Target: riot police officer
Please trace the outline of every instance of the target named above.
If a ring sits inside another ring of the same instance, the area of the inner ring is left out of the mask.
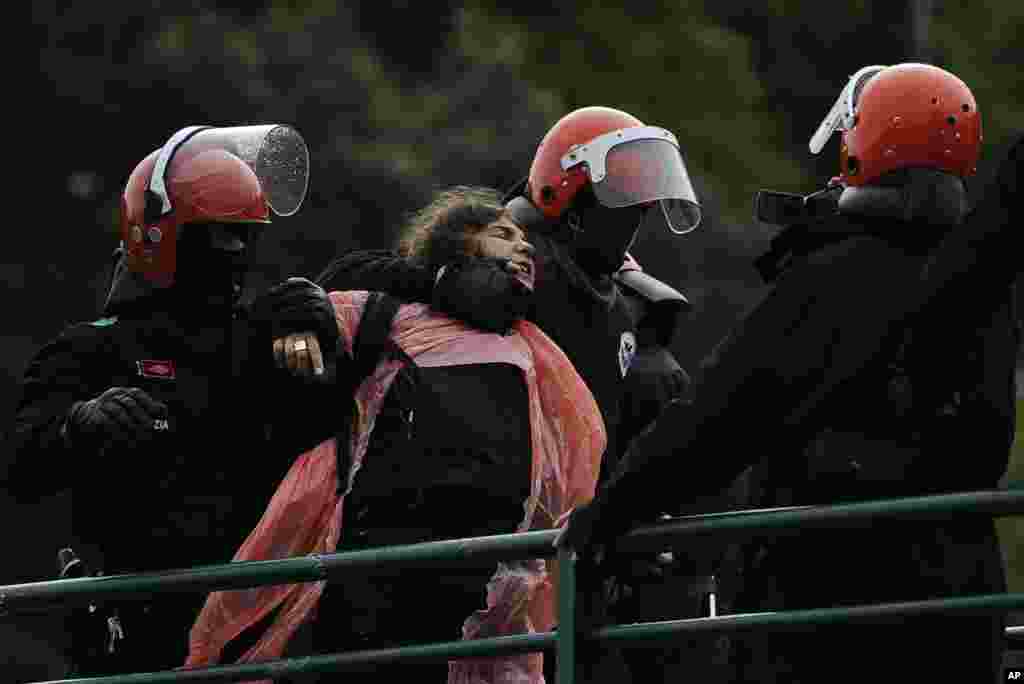
[[[288,216],[297,211],[306,193],[308,154],[300,133],[287,125],[183,128],[139,163],[129,177],[122,198],[120,256],[101,319],[71,325],[36,353],[25,373],[10,440],[14,456],[5,479],[9,490],[23,502],[67,487],[73,492],[71,552],[61,554],[62,575],[128,573],[226,562],[257,521],[267,499],[290,464],[288,456],[317,441],[317,434],[289,433],[287,418],[298,410],[280,399],[297,386],[286,374],[273,372],[272,337],[292,327],[321,331],[323,345],[332,345],[333,309],[311,284],[295,283],[261,297],[251,309],[241,304],[248,246],[271,224],[271,215]],[[172,668],[184,663],[188,630],[203,597],[186,595],[169,599],[103,605],[70,617],[73,670],[80,675]],[[68,540],[55,540],[55,551]]]
[[[863,68],[850,80],[810,144],[818,153],[836,129],[842,131],[840,177],[830,211],[807,211],[815,202],[799,202],[793,218],[758,265],[775,288],[718,346],[697,386],[695,403],[672,405],[591,505],[577,510],[559,542],[588,554],[638,522],[651,518],[666,501],[688,500],[698,492],[715,492],[748,465],[756,464],[763,505],[817,504],[995,488],[1006,467],[1014,432],[1014,372],[1020,341],[1012,286],[1021,266],[1019,241],[1021,140],[1017,142],[979,206],[969,213],[965,182],[975,171],[981,143],[979,107],[967,85],[952,73],[932,65],[904,64]],[[991,519],[957,517],[938,523],[889,522],[855,530],[806,532],[767,543],[751,553],[740,611],[811,608],[1005,591],[999,548]],[[751,635],[738,650],[739,681],[778,682],[901,680],[915,678],[922,664],[954,681],[995,681],[1002,642],[1002,616],[906,618],[900,625],[830,626],[813,632]],[[686,480],[669,476],[678,458],[701,463],[700,475]]]
[[[470,259],[448,265],[439,271],[424,269],[399,254],[385,251],[354,252],[334,260],[317,279],[329,289],[384,290],[408,299],[432,302],[434,307],[488,330],[504,332],[515,317],[524,313],[563,349],[594,395],[608,431],[608,446],[601,466],[604,478],[635,438],[669,402],[685,399],[690,377],[672,355],[670,345],[683,315],[691,307],[683,294],[642,270],[627,253],[645,223],[664,223],[675,234],[685,234],[700,224],[700,209],[675,135],[666,129],[647,125],[627,112],[597,105],[574,110],[557,121],[539,143],[527,177],[506,195],[506,205],[536,249],[537,280],[530,308],[519,295],[514,277],[493,261]],[[618,581],[625,585],[643,583],[642,594],[663,597],[662,607],[672,614],[680,587],[652,555],[620,568]],[[647,600],[622,603],[617,614],[599,619],[657,619]],[[591,673],[610,680],[627,676],[604,660]],[[635,663],[649,660],[649,654],[638,654]],[[689,586],[695,579],[688,575],[679,581]],[[691,616],[682,606],[676,617]],[[638,679],[649,679],[647,670]]]

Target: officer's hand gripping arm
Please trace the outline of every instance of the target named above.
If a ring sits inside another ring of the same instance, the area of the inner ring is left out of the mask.
[[[351,252],[332,261],[315,280],[328,291],[350,291],[359,290],[384,292],[404,301],[427,303],[431,301],[436,274],[434,270],[418,265],[388,250],[364,250]]]
[[[293,335],[311,332],[315,333],[325,366],[330,368],[336,360],[340,339],[334,308],[324,288],[307,279],[295,277],[274,286],[253,301],[253,316],[257,323],[266,326],[272,339],[265,341],[270,349],[275,349],[279,341]]]
[[[316,280],[331,291],[346,290],[380,291],[407,301],[430,303],[434,309],[489,332],[506,333],[514,320],[528,315],[530,308],[530,292],[513,276],[507,260],[466,257],[447,265],[436,271],[385,251],[368,250],[350,253],[332,262]]]

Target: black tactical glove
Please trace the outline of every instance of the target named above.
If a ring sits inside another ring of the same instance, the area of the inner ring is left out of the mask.
[[[340,338],[334,309],[325,289],[305,278],[293,277],[273,287],[253,301],[252,314],[256,321],[268,326],[273,340],[295,333],[312,331],[316,333],[322,351],[328,364],[338,346]]]
[[[64,436],[71,447],[101,451],[108,448],[130,448],[146,442],[168,429],[168,411],[166,405],[154,399],[140,388],[112,387],[92,399],[75,403],[68,412],[64,428]]]
[[[609,623],[611,607],[621,589],[616,575],[622,570],[623,559],[618,556],[611,544],[615,538],[629,529],[631,521],[611,519],[607,498],[600,493],[595,499],[576,508],[571,514],[566,526],[556,540],[557,548],[570,548],[576,552],[577,591],[580,599],[577,603],[576,623],[579,632],[587,632]]]
[[[477,257],[460,260],[443,267],[439,273],[433,289],[431,306],[436,310],[488,332],[503,334],[507,333],[515,321],[528,316],[532,303],[532,292],[509,271],[507,259]]]

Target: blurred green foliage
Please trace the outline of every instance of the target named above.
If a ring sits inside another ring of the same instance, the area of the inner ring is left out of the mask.
[[[1024,79],[1020,67],[1024,62],[1024,3],[995,0],[984,0],[968,4],[951,2],[941,3],[933,22],[933,51],[942,57],[973,90],[984,117],[984,134],[991,150],[1004,145],[1015,130],[1019,132],[1024,126]]]

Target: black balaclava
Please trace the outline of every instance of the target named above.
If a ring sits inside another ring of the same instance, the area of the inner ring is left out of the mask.
[[[157,306],[169,306],[193,317],[226,315],[239,302],[243,291],[245,276],[249,268],[247,248],[263,228],[258,224],[217,224],[237,237],[241,243],[229,249],[214,246],[209,224],[191,224],[182,226],[177,247],[175,281],[170,288],[157,287],[140,274],[129,269],[124,246],[115,249],[109,287],[102,308],[103,316],[120,315],[139,308],[145,309],[158,302]]]
[[[239,240],[238,245],[228,246],[217,245],[211,234],[211,224],[189,224],[183,226],[177,247],[175,282],[171,289],[177,304],[196,309],[197,315],[203,310],[217,311],[233,307],[241,298],[246,274],[249,269],[248,246],[258,233],[260,226],[251,224],[215,224],[226,229]]]
[[[606,208],[600,204],[588,186],[578,196],[564,218],[571,231],[572,241],[570,248],[573,257],[582,269],[593,278],[613,274],[622,266],[626,253],[635,240],[647,210],[645,207],[637,206],[617,208]]]

